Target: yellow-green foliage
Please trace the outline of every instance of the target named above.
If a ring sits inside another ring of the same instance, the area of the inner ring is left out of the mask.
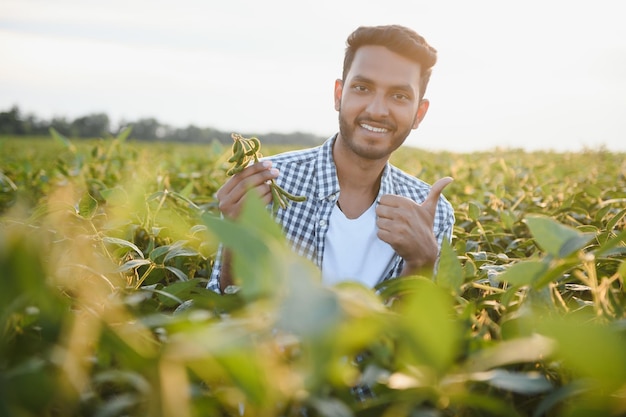
[[[279,229],[260,202],[252,198],[237,222],[220,219],[214,196],[229,170],[230,149],[215,142],[200,146],[127,142],[127,131],[116,138],[75,142],[53,132],[50,138],[0,138],[0,416],[238,416],[620,416],[626,414],[626,347],[624,278],[626,274],[626,156],[601,150],[576,153],[528,152],[513,150],[460,154],[404,148],[392,158],[398,166],[430,183],[448,174],[456,180],[443,191],[455,208],[456,222],[452,244],[443,247],[436,275],[399,278],[372,290],[355,283],[322,288],[316,267],[290,252]],[[231,248],[240,292],[221,296],[205,289],[219,241]],[[365,383],[376,395],[359,402],[352,387]],[[265,155],[287,149],[266,147]]]

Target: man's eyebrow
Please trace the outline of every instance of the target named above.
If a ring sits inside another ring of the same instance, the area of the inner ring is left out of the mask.
[[[410,84],[401,84],[397,85],[393,85],[389,88],[392,90],[396,90],[408,92],[412,94],[416,94],[413,88]],[[364,76],[359,75],[355,75],[351,80],[352,83],[356,82],[360,82],[370,84],[375,84],[373,80]]]
[[[366,77],[358,75],[354,75],[356,76],[352,77],[352,81],[364,82],[368,83],[372,83],[374,82],[370,79]]]

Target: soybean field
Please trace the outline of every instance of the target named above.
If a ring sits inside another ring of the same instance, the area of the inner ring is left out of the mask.
[[[0,416],[148,416],[152,417],[241,416],[322,416],[345,417],[388,416],[493,416],[626,416],[626,155],[599,149],[568,153],[500,149],[476,153],[428,152],[407,146],[393,156],[392,163],[430,183],[448,174],[455,179],[443,192],[455,209],[456,224],[451,244],[443,246],[437,270],[432,276],[411,276],[388,281],[373,290],[352,282],[324,288],[315,265],[291,252],[270,211],[252,197],[236,222],[220,217],[214,194],[228,176],[230,148],[217,142],[189,145],[128,141],[128,129],[116,137],[88,140],[69,139],[53,131],[46,137],[0,137]],[[205,288],[221,241],[231,248],[239,290],[222,296]],[[267,156],[289,148],[262,146]]]

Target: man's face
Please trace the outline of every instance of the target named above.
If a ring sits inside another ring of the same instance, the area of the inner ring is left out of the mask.
[[[335,108],[339,113],[339,138],[352,152],[365,159],[385,159],[404,142],[411,130],[417,128],[428,108],[428,100],[419,101],[420,65],[381,46],[364,46],[357,50],[353,62],[344,82],[337,80],[335,86]]]

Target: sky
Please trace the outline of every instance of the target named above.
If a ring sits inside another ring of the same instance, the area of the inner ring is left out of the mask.
[[[17,105],[23,113],[31,113],[41,118],[64,117],[71,119],[93,113],[107,113],[114,124],[151,117],[175,127],[198,126],[261,135],[270,132],[307,132],[326,138],[337,131],[337,115],[333,103],[333,82],[341,76],[345,38],[360,25],[399,24],[413,28],[438,50],[438,60],[426,93],[431,108],[419,128],[411,133],[405,144],[433,151],[468,152],[499,149],[574,151],[597,149],[626,152],[626,25],[622,22],[626,5],[622,0],[533,0],[519,1],[497,0],[319,0],[308,2],[281,0],[104,0],[0,0],[0,112]]]

